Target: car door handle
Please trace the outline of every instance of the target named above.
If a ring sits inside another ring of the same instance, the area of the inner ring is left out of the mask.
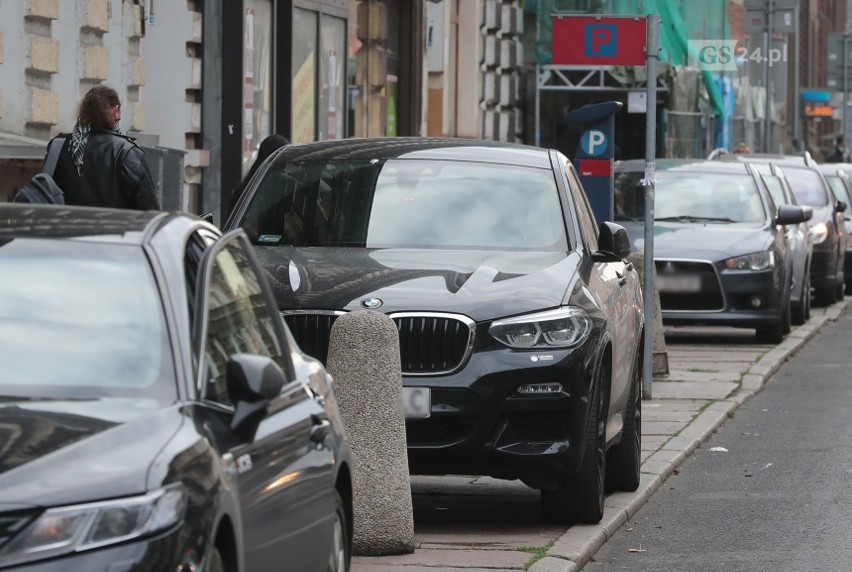
[[[626,278],[626,274],[622,274],[617,271],[615,271],[615,272],[617,279],[618,284],[622,286],[626,284],[627,279]]]
[[[315,418],[314,423],[310,431],[310,440],[317,443],[323,443],[330,433],[330,421],[326,419],[320,420]]]

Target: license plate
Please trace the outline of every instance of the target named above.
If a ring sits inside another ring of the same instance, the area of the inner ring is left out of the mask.
[[[664,275],[657,275],[657,284],[658,290],[662,292],[679,293],[691,293],[700,291],[701,287],[701,280],[700,276],[690,275],[674,275],[670,276]]]
[[[422,387],[403,387],[402,397],[404,414],[406,418],[428,418],[431,414],[431,389]]]

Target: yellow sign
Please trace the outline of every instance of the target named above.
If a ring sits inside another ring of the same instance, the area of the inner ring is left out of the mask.
[[[833,113],[833,108],[829,105],[817,103],[805,103],[804,113],[806,117],[832,117]]]
[[[293,81],[293,106],[292,143],[305,143],[314,141],[314,134],[315,130],[314,123],[315,112],[314,107],[314,55],[312,51],[295,75]]]

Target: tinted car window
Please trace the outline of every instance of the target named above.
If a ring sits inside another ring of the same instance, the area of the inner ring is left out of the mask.
[[[799,168],[785,167],[784,171],[798,204],[812,206],[827,206],[829,202],[825,187],[818,173],[814,170],[803,168]]]
[[[275,329],[272,310],[267,303],[260,284],[246,254],[238,244],[233,243],[226,246],[217,254],[213,265],[207,312],[208,320],[205,348],[208,382],[206,397],[223,405],[232,405],[227,390],[226,378],[228,357],[234,354],[247,353],[271,357],[283,367],[284,352]]]
[[[787,204],[787,201],[784,192],[783,186],[780,178],[774,175],[768,175],[764,174],[763,177],[764,181],[771,196],[776,205],[782,205]]]
[[[581,184],[571,166],[570,162],[566,161],[565,168],[568,176],[570,191],[577,199],[575,202],[582,232],[586,238],[589,248],[593,251],[597,250],[598,246],[598,231],[594,214],[589,204],[586,196]]]
[[[174,362],[157,285],[146,257],[139,247],[81,242],[15,239],[0,245],[0,326],[0,361],[3,373],[0,377],[0,393],[23,391],[25,395],[58,397],[71,396],[83,398],[145,395],[170,404],[176,397]]]
[[[843,180],[838,176],[827,175],[826,178],[834,193],[838,200],[846,202],[849,204],[850,198]]]
[[[255,244],[278,245],[382,248],[389,247],[555,250],[566,250],[566,238],[556,184],[551,171],[536,168],[456,161],[420,160],[373,160],[318,163],[294,162],[277,165],[266,174],[252,200],[241,224]]]
[[[729,220],[733,222],[762,223],[766,216],[754,179],[750,175],[725,173],[674,171],[658,171],[656,175],[655,196],[655,219],[686,217],[709,217]],[[615,181],[615,220],[644,220],[644,189],[641,183],[645,173],[636,171],[617,174]]]

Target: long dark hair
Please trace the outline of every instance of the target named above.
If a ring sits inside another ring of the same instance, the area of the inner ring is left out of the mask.
[[[90,89],[81,101],[78,112],[78,121],[82,124],[88,124],[92,129],[110,131],[115,127],[110,110],[113,107],[120,105],[120,101],[117,92],[109,86],[99,85]]]

